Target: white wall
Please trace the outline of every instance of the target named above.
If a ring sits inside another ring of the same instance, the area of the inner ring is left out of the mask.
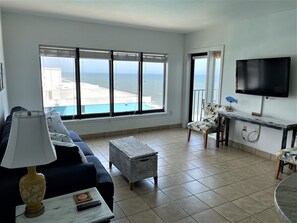
[[[0,127],[2,123],[7,115],[8,111],[7,96],[7,94],[6,79],[4,75],[4,84],[5,88],[0,93]],[[3,43],[2,34],[2,17],[1,8],[0,11],[0,62],[4,63],[3,64],[3,68],[5,69],[4,62]]]
[[[116,27],[84,22],[75,21],[25,15],[15,13],[3,12],[3,34],[4,48],[6,63],[9,107],[20,105],[30,109],[42,109],[41,82],[40,77],[38,45],[41,44],[62,46],[81,47],[103,49],[168,53],[169,57],[168,82],[168,111],[172,111],[167,114],[159,115],[149,115],[138,117],[129,117],[109,119],[101,119],[76,121],[67,123],[68,127],[75,130],[80,134],[87,134],[114,131],[137,128],[174,124],[181,123],[181,106],[183,61],[184,41],[184,36],[181,34],[176,34],[137,29]]]
[[[226,104],[225,97],[231,95],[238,99],[238,104],[232,105],[236,110],[247,112],[260,112],[262,97],[249,95],[235,94],[235,61],[240,59],[274,57],[291,56],[291,62],[290,92],[288,98],[272,98],[263,100],[263,116],[267,116],[275,118],[283,119],[297,122],[297,36],[296,17],[297,9],[275,14],[261,18],[252,18],[246,21],[236,22],[218,27],[213,27],[209,29],[185,35],[185,54],[187,54],[195,49],[204,48],[220,45],[225,45],[222,91],[222,104]],[[260,140],[256,143],[247,143],[242,140],[240,134],[240,130],[245,123],[237,121],[232,122],[230,136],[232,140],[273,154],[280,148],[281,140],[281,131],[266,128],[262,126]],[[188,95],[188,88],[189,72],[185,73],[184,95]],[[188,110],[183,110],[183,123],[187,118]],[[256,126],[252,125],[248,125],[248,130],[253,130]]]

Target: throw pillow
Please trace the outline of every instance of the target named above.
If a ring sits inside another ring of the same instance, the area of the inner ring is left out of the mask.
[[[69,143],[73,143],[72,139],[69,137],[69,135],[62,134],[58,133],[54,133],[50,132],[50,137],[52,141],[56,141]]]
[[[82,164],[83,163],[87,163],[87,160],[84,154],[80,148],[80,147],[76,145],[72,142],[66,142],[56,141],[52,141],[52,142],[55,146],[57,154],[58,159],[69,159],[68,155],[70,155],[70,153],[78,153],[79,157],[80,156]],[[68,154],[65,156],[61,155],[61,157],[59,157],[58,153],[64,154]]]
[[[46,113],[46,117],[49,131],[52,133],[56,133],[63,134],[69,136],[69,133],[64,124],[59,114],[54,109],[53,111]]]

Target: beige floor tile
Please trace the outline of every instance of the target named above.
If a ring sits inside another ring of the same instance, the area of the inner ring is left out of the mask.
[[[230,174],[238,178],[238,179],[245,180],[251,178],[255,176],[255,174],[250,172],[247,170],[245,169],[247,168],[241,168],[241,169],[228,172],[230,173]]]
[[[255,215],[253,216],[265,223],[280,223],[284,222],[280,219],[280,217],[278,213],[275,212],[277,211],[270,209],[268,209]]]
[[[192,181],[181,185],[184,187],[184,188],[194,195],[196,194],[210,190],[209,188],[205,186],[201,183],[195,180],[196,181]]]
[[[128,216],[137,213],[150,208],[143,199],[139,197],[135,197],[135,198],[126,199],[126,200],[118,202],[117,203],[127,217]]]
[[[263,223],[261,221],[256,218],[252,216],[249,217],[244,219],[238,222],[241,223]]]
[[[167,196],[173,200],[181,199],[187,197],[191,196],[191,193],[189,192],[181,186],[179,185],[177,186],[170,187],[168,188],[162,189],[162,193],[163,191]]]
[[[197,168],[197,167],[187,162],[184,161],[182,162],[175,163],[175,166],[176,168],[182,170],[180,171],[185,171]]]
[[[220,169],[212,165],[208,166],[199,167],[200,169],[210,175],[211,175],[222,173],[226,171],[221,169]]]
[[[211,189],[215,189],[221,187],[222,187],[228,184],[228,182],[225,182],[218,179],[213,176],[208,177],[204,178],[198,180],[198,181],[206,186]]]
[[[194,169],[186,171],[184,172],[186,173],[190,176],[195,179],[200,179],[206,177],[207,177],[210,175],[198,168],[195,168],[197,169]]]
[[[163,221],[161,219],[153,210],[149,209],[150,210],[147,210],[140,212],[139,213],[128,216],[128,220],[129,219],[131,223],[163,223]]]
[[[261,191],[250,195],[248,196],[250,197],[264,205],[264,206],[269,207],[273,207],[274,205],[274,199],[273,194],[270,193],[265,191]]]
[[[114,218],[112,219],[113,221],[116,220],[120,219],[125,217],[125,215],[116,202],[114,202],[113,205],[113,210]]]
[[[214,207],[225,203],[228,202],[226,199],[212,191],[208,191],[196,195],[196,197],[197,197],[206,204],[210,207]]]
[[[164,204],[170,202],[171,200],[166,194],[161,191],[155,191],[157,192],[153,192],[142,195],[141,196],[149,206],[153,208]]]
[[[226,184],[230,184],[235,183],[241,180],[237,178],[229,173],[219,173],[221,174],[213,175],[213,176],[220,180],[224,182],[226,182]]]
[[[229,185],[233,187],[235,187],[233,188],[247,195],[257,192],[261,191],[260,190],[260,189],[252,185],[250,185],[243,181],[239,182]]]
[[[252,185],[262,190],[266,189],[277,184],[273,183],[272,183],[262,179],[261,177],[255,177],[251,178],[247,180],[243,181],[249,184],[250,185]]]
[[[188,217],[188,214],[181,208],[176,204],[173,202],[172,202],[160,206],[153,209],[161,218],[164,222],[171,222],[175,221]]]
[[[148,180],[143,180],[135,182],[133,186],[133,190],[138,194],[140,195],[143,194],[148,193],[153,191],[157,191],[158,189],[157,185],[154,184],[154,181],[152,182]]]
[[[115,201],[119,201],[131,198],[137,196],[137,193],[132,190],[129,189],[131,188],[127,185],[128,186],[118,187],[120,188],[115,188],[114,195],[114,199]]]
[[[122,219],[113,220],[115,221],[111,220],[112,223],[129,223],[131,222],[127,219],[129,218],[120,218]]]
[[[214,210],[223,216],[231,222],[236,222],[246,218],[250,216],[251,215],[235,205],[231,203],[227,203],[225,204],[224,204],[214,208]]]
[[[208,210],[201,212],[192,216],[197,222],[202,223],[231,223],[221,215],[215,211],[211,209],[208,209]]]
[[[194,178],[193,178],[185,173],[183,172],[181,173],[176,173],[168,176],[170,177],[170,178],[178,184],[182,184],[187,182],[194,181]]]
[[[258,202],[252,198],[247,196],[234,201],[232,201],[232,203],[239,207],[250,214],[253,215],[262,211],[266,209],[267,209],[267,207]]]
[[[173,222],[175,223],[198,223],[190,216],[176,221]]]
[[[229,201],[235,200],[240,198],[246,196],[245,194],[235,189],[234,187],[230,186],[226,186],[222,187],[219,188],[215,189],[214,188],[214,193],[215,192]]]
[[[129,185],[129,184],[128,180],[124,177],[120,175],[118,176],[116,176],[112,177],[113,182],[115,187],[121,187]]]
[[[174,186],[178,185],[177,182],[173,181],[169,176],[161,176],[163,177],[158,177],[158,185],[157,183],[158,188],[163,189]],[[153,181],[152,179],[151,181]]]
[[[256,223],[261,222],[282,222],[274,208],[273,194],[275,187],[281,180],[274,180],[274,167],[275,163],[266,159],[232,147],[222,146],[219,149],[215,147],[215,140],[209,137],[208,148],[204,150],[202,135],[195,132],[191,136],[191,141],[187,143],[187,130],[180,128],[158,130],[118,135],[107,137],[89,139],[85,140],[112,177],[115,186],[114,223],[143,222],[172,222],[187,223],[202,222],[221,223],[238,221],[242,223],[252,222]],[[155,188],[153,177],[135,183],[134,190],[131,191],[126,180],[114,165],[110,170],[108,161],[109,151],[109,140],[133,135],[142,142],[159,152],[158,173],[158,184]],[[287,177],[291,172],[285,166],[285,173],[280,177]],[[214,209],[202,210],[210,206]],[[126,215],[130,216],[129,220]],[[220,215],[217,211],[221,211]]]
[[[206,210],[210,208],[204,203],[196,197],[194,196],[190,196],[192,197],[189,197],[179,200],[176,201],[177,204],[190,215],[192,215],[196,213]]]
[[[173,165],[165,165],[161,167],[158,168],[162,171],[162,172],[168,175],[181,172],[182,171],[174,167],[176,166]]]

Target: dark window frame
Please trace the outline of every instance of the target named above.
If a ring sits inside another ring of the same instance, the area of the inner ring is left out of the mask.
[[[80,77],[81,77],[80,72],[80,50],[96,50],[100,51],[103,49],[93,49],[73,47],[67,47],[44,45],[39,45],[39,52],[43,49],[47,48],[60,49],[75,49],[75,76],[76,98],[76,108],[77,114],[73,115],[61,115],[62,120],[69,120],[84,119],[93,118],[112,117],[136,115],[147,114],[160,113],[165,112],[166,88],[167,65],[168,61],[168,55],[164,53],[155,53],[139,52],[129,51],[107,50],[103,50],[111,52],[111,57],[109,61],[109,80],[110,108],[110,112],[106,113],[102,113],[82,114],[81,104],[81,100]],[[119,112],[115,112],[114,109],[114,62],[117,59],[114,59],[114,52],[138,53],[140,56],[138,68],[138,111]],[[160,63],[164,63],[163,80],[163,104],[162,109],[154,109],[142,111],[143,81],[143,54],[148,55],[154,55],[164,57],[164,61],[160,61]],[[40,52],[39,54],[40,66],[40,74],[42,77],[42,67],[41,60],[42,56]],[[43,107],[44,109],[44,103],[42,100]],[[44,93],[42,88],[42,94]]]

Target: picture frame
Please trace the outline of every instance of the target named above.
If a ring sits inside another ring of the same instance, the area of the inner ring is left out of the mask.
[[[0,62],[0,90],[1,92],[4,88],[4,69],[3,64],[4,63]]]

